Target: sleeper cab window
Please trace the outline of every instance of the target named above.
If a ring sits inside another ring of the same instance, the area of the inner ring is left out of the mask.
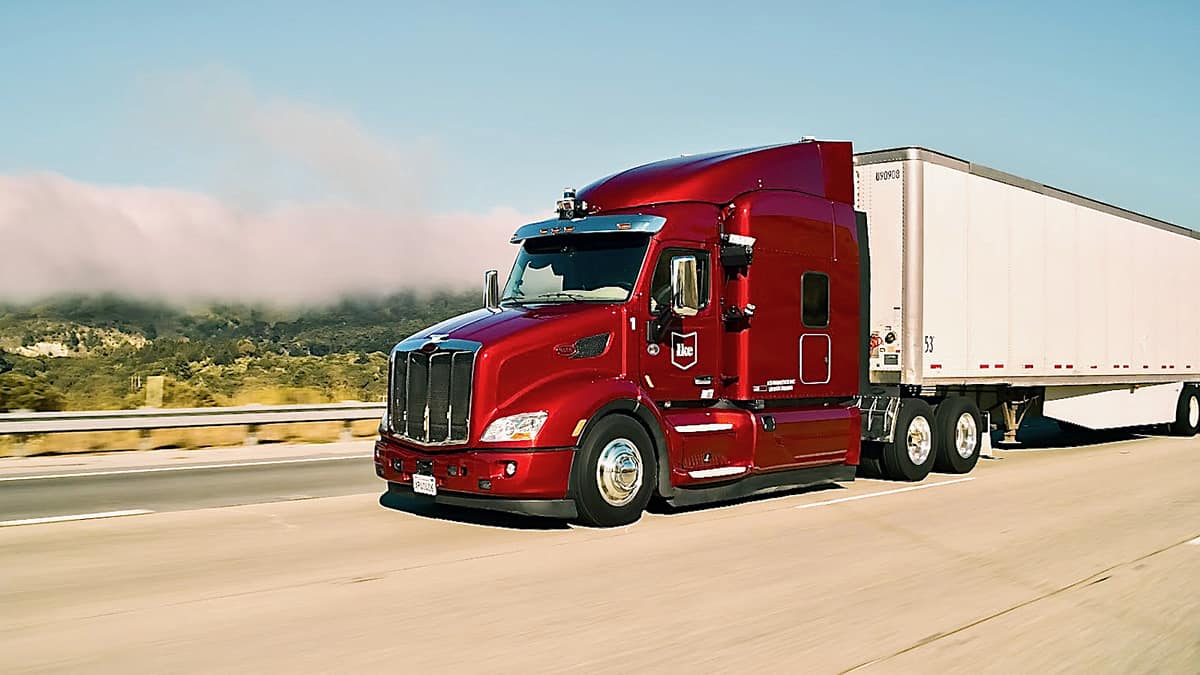
[[[699,249],[679,248],[667,248],[661,252],[654,268],[651,286],[650,309],[651,313],[657,313],[660,309],[660,302],[670,303],[671,270],[671,259],[677,256],[695,256],[697,261],[698,281],[698,290],[701,310],[709,305],[709,256],[707,252]]]
[[[819,272],[805,272],[802,277],[802,325],[809,328],[828,328],[830,311],[829,300],[829,276]]]

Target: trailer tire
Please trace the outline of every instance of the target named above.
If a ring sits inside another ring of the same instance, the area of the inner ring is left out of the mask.
[[[946,399],[936,407],[935,424],[937,447],[934,470],[945,473],[965,474],[970,472],[979,460],[982,444],[982,434],[981,415],[975,403],[968,398],[956,396]]]
[[[1171,433],[1176,436],[1189,437],[1196,435],[1200,430],[1200,388],[1193,385],[1185,385],[1181,393],[1177,407],[1176,421],[1171,425]]]
[[[922,399],[902,399],[897,417],[893,440],[883,446],[882,461],[887,477],[896,480],[915,482],[923,480],[931,471],[935,462],[937,437],[934,412],[931,406]]]
[[[613,527],[631,524],[639,519],[655,491],[657,476],[657,464],[654,446],[648,434],[638,421],[623,414],[612,414],[600,419],[588,432],[577,450],[571,471],[571,492],[575,500],[580,523],[600,527]]]

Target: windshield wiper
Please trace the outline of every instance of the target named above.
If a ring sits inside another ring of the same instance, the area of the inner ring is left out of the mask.
[[[528,300],[531,301],[535,301],[541,298],[565,298],[574,301],[584,300],[585,296],[575,293],[561,291],[557,292],[548,292],[539,294]]]

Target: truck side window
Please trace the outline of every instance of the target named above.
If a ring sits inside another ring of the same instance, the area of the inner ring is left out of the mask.
[[[805,272],[802,277],[802,322],[805,327],[814,328],[826,328],[829,324],[829,275],[817,272]]]
[[[654,270],[651,285],[650,308],[651,313],[656,313],[660,311],[660,302],[665,302],[669,304],[671,282],[670,278],[671,260],[674,256],[687,255],[695,256],[697,260],[700,304],[701,310],[709,305],[709,254],[705,251],[697,249],[679,248],[668,248],[661,252]]]

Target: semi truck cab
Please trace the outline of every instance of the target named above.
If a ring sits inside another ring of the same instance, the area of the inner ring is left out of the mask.
[[[678,158],[629,169],[562,196],[554,218],[518,227],[512,237],[516,258],[502,287],[495,271],[486,273],[484,307],[423,330],[398,344],[390,355],[387,411],[375,449],[376,470],[392,491],[445,503],[575,519],[603,527],[634,522],[653,498],[680,506],[731,499],[762,492],[853,479],[859,459],[861,420],[856,398],[861,390],[866,344],[863,320],[865,222],[854,210],[851,144],[808,140],[796,143]]]

